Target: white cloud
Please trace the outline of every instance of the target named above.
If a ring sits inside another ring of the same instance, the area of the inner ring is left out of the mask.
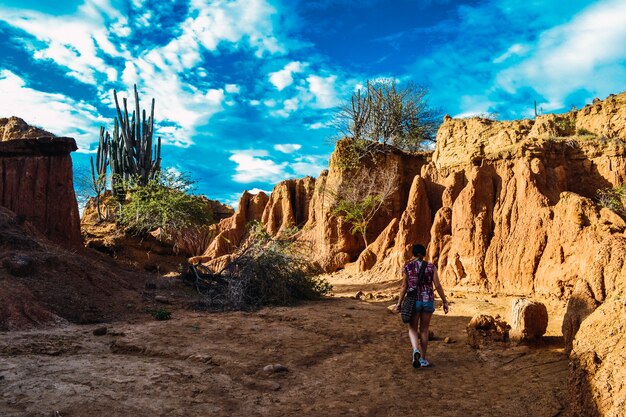
[[[499,56],[492,61],[497,64],[504,62],[510,58],[514,56],[518,56],[523,55],[528,52],[528,46],[518,43],[511,46],[506,52]]]
[[[235,84],[226,84],[225,87],[226,92],[232,94],[236,94],[240,93],[241,89],[239,85]]]
[[[166,143],[189,147],[197,128],[226,106],[236,103],[225,94],[238,94],[241,88],[235,84],[194,86],[181,80],[180,74],[195,70],[199,76],[209,76],[208,72],[200,66],[204,50],[215,51],[222,42],[235,49],[249,45],[257,57],[284,53],[288,50],[275,36],[276,9],[266,0],[246,0],[222,1],[192,0],[187,13],[179,27],[178,35],[166,44],[136,52],[125,40],[138,27],[150,27],[156,15],[145,9],[143,0],[133,0],[132,5],[138,12],[132,23],[112,5],[112,0],[86,0],[73,15],[53,16],[37,12],[0,6],[0,19],[34,36],[38,42],[25,41],[34,58],[50,60],[67,69],[68,75],[97,88],[99,97],[107,104],[113,107],[109,92],[113,84],[122,81],[129,90],[136,82],[145,108],[149,106],[149,99],[156,99],[156,119],[168,127],[157,130]],[[108,66],[105,57],[127,60],[122,72]],[[123,92],[119,95],[133,96]]]
[[[292,97],[294,98],[287,99],[283,101],[283,107],[270,113],[271,115],[285,118],[290,117],[288,116],[299,108],[300,100],[298,97]]]
[[[530,46],[531,54],[519,63],[499,73],[496,79],[496,86],[510,93],[514,93],[522,88],[531,87],[545,96],[549,103],[545,106],[547,110],[564,107],[567,95],[578,89],[585,89],[607,93],[623,89],[623,83],[615,80],[623,80],[626,75],[622,63],[626,58],[626,10],[623,0],[609,0],[592,5],[584,10],[567,23],[543,32],[536,44]]]
[[[298,144],[276,144],[275,146],[274,144],[274,149],[286,154],[292,153],[300,149],[301,149],[302,145]]]
[[[316,130],[326,128],[331,127],[331,122],[316,122],[307,126],[308,128],[312,130]]]
[[[310,75],[307,79],[309,86],[310,93],[314,96],[315,100],[313,107],[324,109],[334,107],[339,104],[339,102],[335,88],[335,83],[337,76],[333,75],[325,77],[314,75]]]
[[[232,176],[233,181],[241,183],[262,182],[270,182],[274,183],[284,179],[286,174],[285,170],[288,164],[286,162],[278,163],[270,159],[266,158],[268,152],[262,151],[235,151],[229,159],[237,164],[235,169],[236,174]]]
[[[317,177],[324,170],[328,168],[327,161],[322,158],[318,156],[305,156],[296,158],[294,162],[289,165],[296,177],[309,176]]]
[[[253,188],[247,191],[250,193],[255,195],[258,194],[262,192],[268,195],[271,194],[271,191],[264,190],[259,188]]]
[[[277,90],[281,91],[293,83],[293,74],[302,72],[306,66],[306,64],[302,64],[301,62],[296,61],[288,63],[283,69],[269,74],[269,79],[271,83],[275,86]]]
[[[79,7],[77,13],[73,15],[53,16],[30,10],[8,8],[0,6],[0,19],[6,21],[9,25],[21,29],[35,37],[38,41],[43,42],[46,46],[38,49],[33,43],[28,45],[36,59],[51,60],[64,67],[68,68],[68,74],[85,83],[95,85],[102,80],[114,81],[110,78],[116,74],[106,70],[107,65],[100,55],[101,51],[112,57],[128,57],[126,52],[117,48],[110,40],[110,33],[106,28],[104,15],[117,30],[126,26],[126,19],[113,7],[106,1],[93,1],[88,1]]]
[[[24,80],[9,70],[0,70],[0,97],[10,97],[10,99],[0,100],[0,114],[8,116],[18,116],[30,124],[40,126],[56,135],[74,137],[81,151],[87,151],[90,143],[98,140],[99,125],[110,125],[113,121],[101,117],[96,108],[82,101],[77,101],[60,94],[49,93],[43,92],[27,87]]]

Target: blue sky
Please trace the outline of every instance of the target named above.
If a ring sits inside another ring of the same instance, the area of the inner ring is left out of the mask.
[[[76,170],[85,172],[102,124],[111,130],[115,114],[111,89],[117,89],[124,97],[136,82],[145,105],[156,98],[157,133],[164,139],[163,165],[189,173],[197,182],[197,192],[233,204],[244,189],[270,190],[279,180],[317,174],[326,167],[334,132],[329,125],[337,105],[368,79],[387,78],[416,81],[429,87],[431,103],[454,117],[496,112],[502,120],[532,116],[534,99],[545,112],[559,112],[626,89],[626,0],[579,1],[491,0],[478,1],[416,0],[243,0],[221,1],[199,0],[80,0],[0,0],[0,117],[15,115],[57,134],[74,137],[81,148],[73,157]]]

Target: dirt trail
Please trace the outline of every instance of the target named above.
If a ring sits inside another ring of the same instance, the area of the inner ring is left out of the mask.
[[[92,334],[95,325],[72,325],[52,330],[0,333],[0,416],[7,416],[64,416],[195,416],[218,415],[276,416],[307,415],[341,416],[346,415],[375,416],[421,415],[446,416],[562,416],[567,378],[567,360],[560,345],[474,351],[465,344],[465,326],[473,312],[505,313],[509,304],[507,299],[492,300],[469,296],[453,299],[451,315],[444,316],[438,311],[431,322],[437,340],[431,342],[429,358],[434,366],[416,370],[410,366],[410,349],[403,324],[385,308],[389,303],[369,303],[343,298],[333,298],[289,308],[269,308],[253,313],[202,313],[174,310],[172,320],[108,324],[108,335],[98,337]],[[262,370],[267,364],[285,365],[289,371],[272,373]],[[445,344],[442,339],[450,336],[456,343]]]

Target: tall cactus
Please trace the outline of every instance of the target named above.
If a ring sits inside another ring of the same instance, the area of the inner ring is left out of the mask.
[[[93,189],[96,194],[96,203],[98,216],[100,221],[102,220],[102,216],[100,206],[102,193],[106,190],[106,172],[109,156],[110,142],[110,136],[108,132],[106,132],[104,127],[101,127],[100,132],[99,143],[96,155],[96,161],[95,166],[93,156],[90,157],[92,184]]]
[[[123,113],[118,100],[117,93],[114,89],[114,97],[117,113],[111,144],[111,171],[113,175],[112,187],[114,195],[118,194],[120,189],[123,185],[123,181],[135,180],[139,186],[143,186],[156,176],[160,169],[161,138],[157,137],[157,143],[153,147],[154,113],[155,100],[152,98],[150,117],[146,120],[146,110],[140,111],[139,98],[136,85],[134,85],[135,109],[129,118],[127,99],[123,97]]]

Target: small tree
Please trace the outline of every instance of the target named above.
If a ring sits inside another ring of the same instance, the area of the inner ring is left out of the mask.
[[[193,183],[187,176],[171,171],[163,171],[145,185],[141,185],[137,182],[132,181],[125,185],[127,196],[125,202],[120,205],[119,223],[131,233],[141,235],[160,228],[166,236],[172,231],[179,230],[199,225],[206,225],[212,222],[212,210],[202,198],[191,194]]]
[[[357,145],[359,155],[369,154],[373,150],[381,150],[370,144],[383,143],[405,151],[415,151],[423,149],[430,143],[434,143],[438,127],[442,118],[441,111],[430,106],[428,102],[428,91],[425,87],[409,82],[402,85],[394,80],[382,80],[373,82],[368,81],[365,89],[356,91],[348,101],[341,106],[335,120],[335,124],[340,137],[348,137]]]
[[[351,234],[361,234],[365,247],[369,245],[367,238],[368,226],[372,220],[388,202],[390,198],[397,189],[395,171],[381,171],[378,176],[369,170],[362,169],[346,184],[335,190],[325,190],[336,199],[336,204],[332,211],[333,215],[341,217],[351,225]]]

